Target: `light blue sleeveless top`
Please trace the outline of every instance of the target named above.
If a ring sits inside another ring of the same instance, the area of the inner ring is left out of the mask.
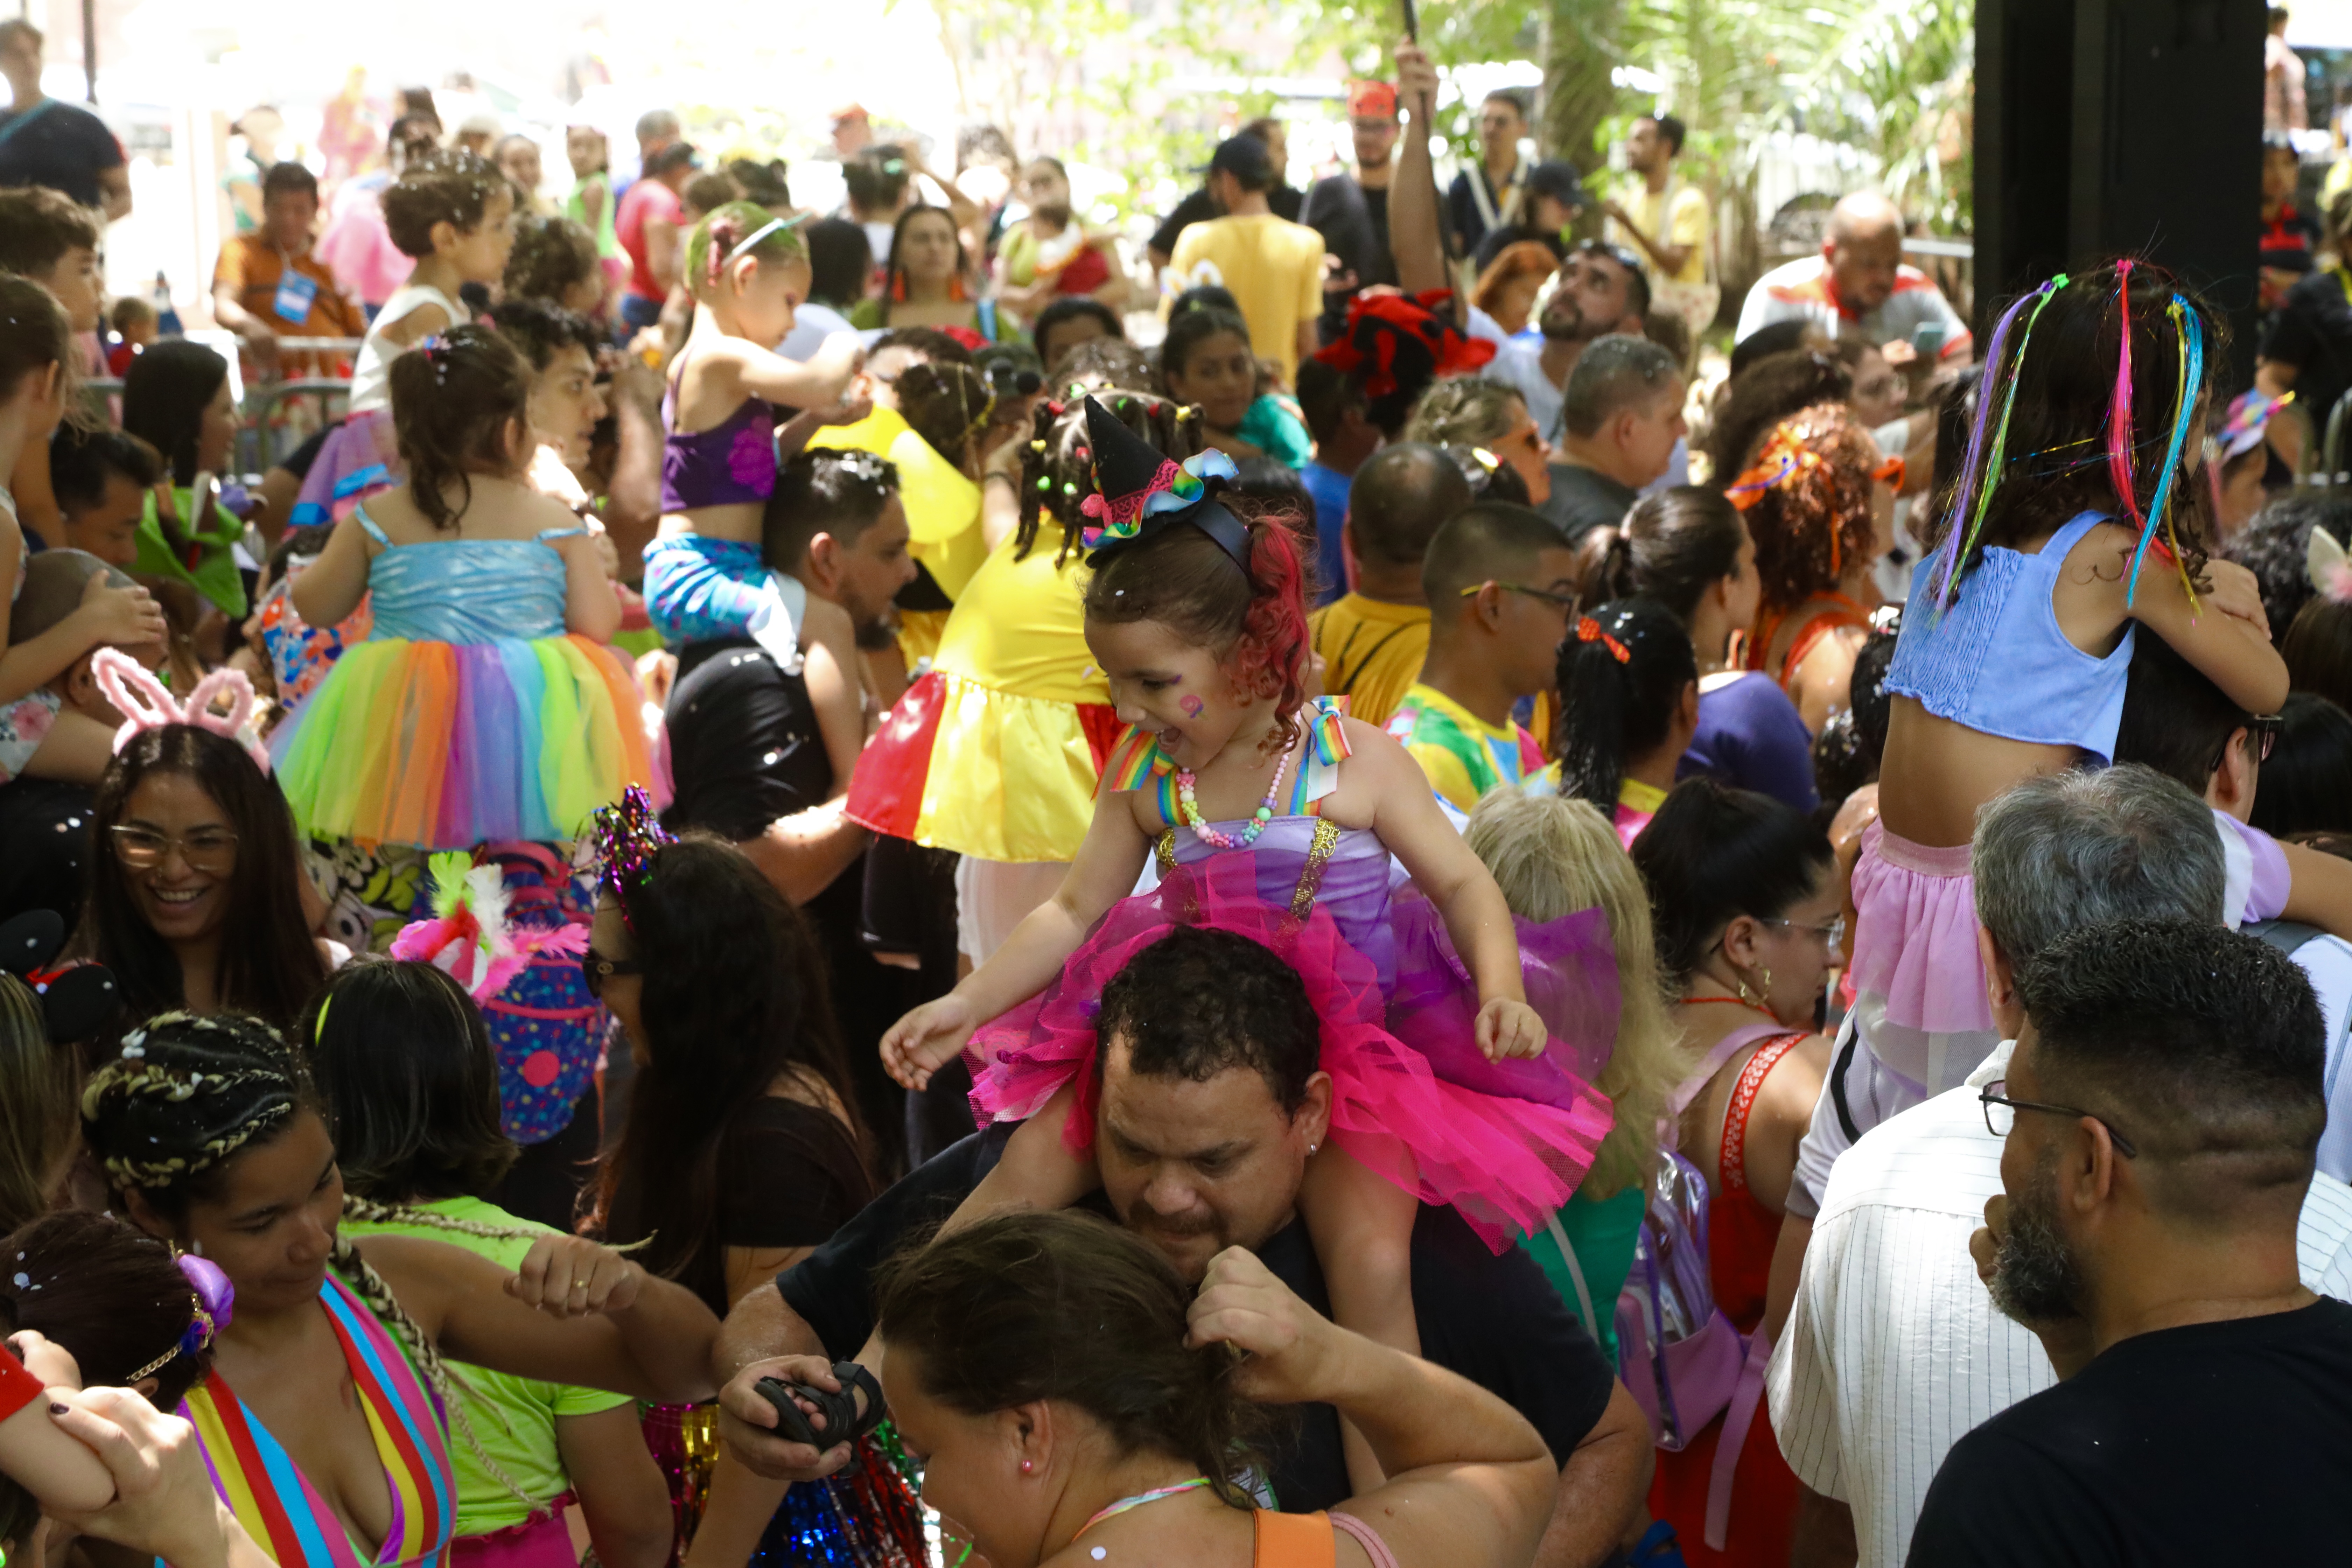
[[[545,530],[530,541],[453,539],[395,546],[362,506],[353,515],[371,538],[385,547],[371,563],[369,579],[373,616],[371,640],[403,639],[473,645],[509,639],[533,640],[562,636],[566,630],[567,575],[565,563],[549,542],[585,531],[580,528]]]
[[[2110,762],[2122,712],[2137,627],[2127,623],[2117,647],[2102,659],[2072,646],[2058,624],[2052,595],[2067,554],[2090,530],[2110,519],[2086,510],[2058,530],[2036,554],[1987,545],[1976,568],[1961,578],[1955,602],[1938,611],[1928,581],[1940,558],[1932,552],[1915,568],[1904,624],[1885,682],[1886,691],[1914,698],[1931,713],[1985,733],[2032,743],[2070,745]]]

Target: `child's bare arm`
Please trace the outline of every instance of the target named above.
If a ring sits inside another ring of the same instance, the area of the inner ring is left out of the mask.
[[[2159,636],[2243,710],[2263,714],[2276,712],[2284,701],[2290,680],[2284,660],[2272,644],[2252,574],[2234,562],[2210,560],[2205,570],[2210,586],[2192,607],[2177,566],[2150,551],[2141,571],[2136,601],[2127,613]]]
[[[620,626],[622,613],[620,603],[593,539],[583,534],[552,541],[566,567],[566,630],[597,642],[608,642]],[[551,520],[549,526],[560,527],[573,521],[559,503],[536,497]],[[551,521],[560,515],[562,522]]]
[[[352,614],[366,592],[370,567],[367,536],[354,513],[338,521],[320,555],[289,584],[289,596],[298,615],[311,626],[322,628],[335,626]]]
[[[1014,1131],[1001,1159],[940,1227],[944,1235],[994,1214],[1017,1209],[1055,1210],[1068,1206],[1101,1184],[1098,1170],[1093,1157],[1072,1152],[1064,1142],[1064,1130],[1077,1103],[1075,1086],[1066,1084],[1044,1107]]]
[[[49,1397],[38,1393],[0,1422],[0,1471],[26,1489],[49,1511],[76,1512],[103,1508],[114,1496],[113,1479],[96,1455],[53,1423]],[[68,1354],[37,1332],[27,1331],[10,1337],[10,1349],[24,1363],[5,1369],[12,1383],[29,1373],[49,1388],[78,1389],[80,1375]]]

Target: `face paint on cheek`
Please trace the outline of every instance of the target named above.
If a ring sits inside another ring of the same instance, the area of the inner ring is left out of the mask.
[[[1205,704],[1202,699],[1196,695],[1187,694],[1180,701],[1180,707],[1188,718],[1198,719],[1205,710]]]

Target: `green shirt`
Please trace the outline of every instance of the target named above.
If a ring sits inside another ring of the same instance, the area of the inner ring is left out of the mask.
[[[594,1414],[632,1403],[628,1395],[526,1379],[467,1365],[452,1369],[467,1388],[457,1399],[482,1447],[530,1501],[542,1506],[571,1488],[555,1438],[558,1417]],[[485,1534],[526,1521],[531,1510],[490,1474],[454,1426],[449,1445],[457,1489],[457,1534],[461,1537]],[[528,1237],[488,1239],[423,1225],[373,1224],[346,1219],[341,1228],[353,1237],[381,1234],[409,1236],[444,1242],[475,1252],[509,1269],[517,1268],[532,1244]],[[414,1205],[424,1212],[491,1226],[560,1234],[472,1197],[459,1197]]]

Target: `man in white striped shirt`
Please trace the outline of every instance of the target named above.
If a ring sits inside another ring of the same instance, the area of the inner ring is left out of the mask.
[[[1836,1163],[1805,1258],[1793,1310],[1774,1348],[1767,1382],[1773,1426],[1790,1465],[1808,1490],[1791,1568],[1846,1563],[1892,1568],[1903,1561],[1928,1485],[1948,1451],[1967,1431],[2056,1380],[2034,1335],[1994,1310],[1968,1248],[1989,1198],[2001,1192],[2001,1142],[1987,1130],[1977,1089],[2004,1073],[2011,1047],[2004,1042],[1963,1086],[1915,1107],[1872,1130]],[[1996,1024],[2012,1040],[2021,1021],[2012,966],[2076,925],[2137,917],[2221,921],[2228,879],[2210,813],[2183,787],[2140,766],[2049,776],[2018,787],[1984,810],[1974,839],[1978,907]],[[2352,1187],[2319,1173],[2304,1205],[2297,1248],[2305,1283],[2322,1293],[2352,1300]]]

